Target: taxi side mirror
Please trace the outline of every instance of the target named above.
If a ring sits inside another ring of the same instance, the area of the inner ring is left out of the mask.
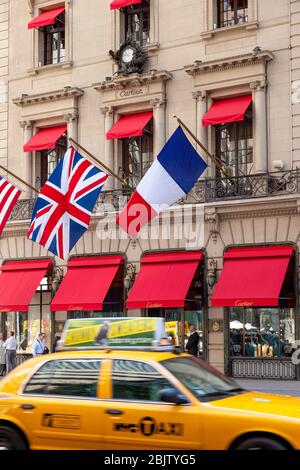
[[[184,405],[189,403],[188,399],[183,394],[172,388],[168,388],[161,390],[159,394],[160,401],[177,405]]]

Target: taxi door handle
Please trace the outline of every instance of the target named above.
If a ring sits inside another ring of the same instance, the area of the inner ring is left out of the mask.
[[[20,405],[20,408],[26,410],[31,410],[35,409],[35,406],[31,404],[24,404]]]
[[[112,415],[115,416],[122,415],[123,413],[123,411],[115,409],[108,409],[107,411],[106,409],[106,414]]]

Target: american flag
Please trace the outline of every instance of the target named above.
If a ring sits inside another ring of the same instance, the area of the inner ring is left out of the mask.
[[[0,235],[2,234],[3,230],[8,219],[22,191],[13,186],[11,183],[4,178],[0,176]]]
[[[108,177],[109,176],[93,165],[86,159],[79,154],[73,147],[70,147],[46,183],[42,188],[37,199],[33,213],[30,227],[27,237],[41,245],[57,256],[63,259],[67,259],[70,252],[77,242],[88,228],[92,212],[101,190]]]

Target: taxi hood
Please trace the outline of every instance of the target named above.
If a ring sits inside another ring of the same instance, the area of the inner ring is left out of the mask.
[[[248,392],[212,402],[209,404],[213,407],[221,408],[230,410],[239,411],[244,414],[248,412],[252,414],[253,413],[265,414],[269,416],[278,417],[283,417],[300,419],[300,398],[282,395],[271,394],[256,392]]]

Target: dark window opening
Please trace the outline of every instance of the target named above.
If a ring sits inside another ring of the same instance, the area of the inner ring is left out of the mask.
[[[57,64],[65,60],[65,11],[58,16],[54,25],[45,26],[40,30],[43,36],[43,65]]]
[[[218,0],[218,28],[233,26],[239,24],[248,22],[248,0]]]
[[[132,5],[127,7],[123,10],[125,15],[125,36],[126,40],[129,37],[136,43],[141,46],[145,46],[149,42],[150,38],[150,5],[149,0],[145,0],[140,4]]]
[[[49,178],[57,166],[59,162],[66,152],[67,150],[67,137],[68,136],[64,135],[57,141],[55,149],[41,151],[40,154],[41,161],[40,162],[40,176],[37,177],[37,186],[42,187],[46,182]]]
[[[153,163],[153,125],[152,121],[145,127],[143,136],[130,138],[123,141],[123,155],[122,176],[128,183],[130,187],[135,188]]]
[[[216,126],[216,155],[219,160],[226,169],[227,175],[233,177],[247,175],[251,173],[253,161],[253,137],[252,114],[252,108],[250,107],[246,114],[246,117],[244,121],[223,124]]]

